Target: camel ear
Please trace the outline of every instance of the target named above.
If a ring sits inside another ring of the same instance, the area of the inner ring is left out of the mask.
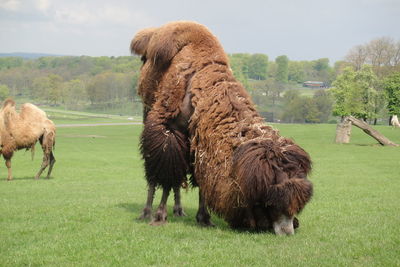
[[[269,188],[266,195],[265,204],[267,206],[269,205],[274,206],[280,209],[286,210],[287,213],[292,216],[298,213],[303,209],[307,202],[309,202],[312,197],[313,193],[313,188],[312,184],[309,180],[295,177],[285,181],[284,183],[274,185]]]
[[[131,53],[134,53],[140,55],[145,55],[151,38],[156,30],[156,28],[148,28],[140,31],[136,34],[131,42],[130,47]]]

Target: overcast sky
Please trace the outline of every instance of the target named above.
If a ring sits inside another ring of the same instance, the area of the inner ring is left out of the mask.
[[[113,56],[130,55],[129,50],[130,41],[136,32],[142,28],[158,26],[170,21],[183,20],[192,20],[204,24],[219,38],[227,53],[263,53],[268,55],[271,61],[280,55],[286,55],[292,60],[311,60],[327,57],[333,62],[342,59],[353,46],[366,43],[375,38],[387,36],[400,41],[400,0],[185,0],[140,0],[13,0],[0,0],[0,53],[19,52],[33,52],[66,55]]]

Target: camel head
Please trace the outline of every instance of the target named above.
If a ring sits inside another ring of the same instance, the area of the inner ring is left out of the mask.
[[[239,146],[234,153],[234,164],[232,169],[236,176],[245,201],[242,206],[246,211],[243,217],[243,223],[237,222],[259,230],[272,230],[279,235],[289,235],[294,234],[294,230],[298,224],[294,217],[301,212],[304,207],[311,199],[313,192],[312,183],[306,178],[311,169],[311,162],[307,153],[289,139],[283,138],[276,139],[264,138],[259,138],[248,141]]]

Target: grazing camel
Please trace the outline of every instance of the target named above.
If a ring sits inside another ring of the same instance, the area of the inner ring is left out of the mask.
[[[11,159],[13,155],[14,151],[22,149],[31,149],[33,158],[35,144],[39,140],[43,150],[43,161],[39,171],[34,178],[38,179],[44,170],[49,166],[48,173],[46,178],[49,178],[54,164],[56,160],[53,154],[53,150],[55,143],[56,128],[53,122],[47,118],[46,113],[34,105],[29,103],[22,104],[20,112],[19,114],[15,108],[15,102],[11,99],[7,99],[0,110],[0,154],[4,157],[6,165],[8,169],[8,176],[7,180],[12,180]]]
[[[131,52],[141,55],[144,63],[142,68],[139,88],[146,99],[153,103],[145,122],[145,128],[152,129],[151,135],[142,135],[142,143],[154,144],[155,154],[150,150],[145,150],[145,161],[151,162],[152,169],[180,169],[184,174],[185,167],[189,165],[189,171],[193,176],[193,184],[199,186],[199,208],[196,218],[199,224],[207,226],[212,225],[208,208],[226,220],[231,227],[258,230],[271,230],[280,235],[292,234],[299,225],[296,216],[312,198],[313,187],[307,176],[311,170],[311,159],[305,151],[291,140],[280,136],[278,131],[265,124],[244,88],[234,77],[226,55],[216,37],[205,26],[192,22],[172,22],[157,28],[151,28],[138,32],[131,44]],[[189,147],[190,155],[183,158],[175,157],[171,160],[159,161],[159,155],[169,155],[163,151],[172,145],[174,151],[185,151],[177,154],[184,156]],[[182,177],[169,175],[170,180],[180,182]],[[189,145],[185,142],[169,141],[174,136],[172,140],[184,140],[189,137]],[[167,217],[160,217],[159,222],[164,222]]]

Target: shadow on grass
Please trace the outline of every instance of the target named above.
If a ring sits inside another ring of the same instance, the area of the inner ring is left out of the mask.
[[[168,214],[167,223],[177,223],[192,227],[197,227],[200,229],[215,230],[219,230],[237,233],[238,234],[273,234],[273,233],[269,231],[260,231],[245,229],[234,229],[230,228],[228,224],[222,219],[211,213],[211,220],[215,226],[213,227],[206,227],[198,225],[196,219],[197,209],[191,208],[183,208],[187,216],[179,217],[173,216],[172,211],[172,207],[168,206]],[[144,220],[138,219],[144,207],[144,203],[121,203],[115,206],[122,208],[134,215],[134,222],[139,223],[145,224],[149,224],[151,220]],[[156,204],[153,208],[153,215],[157,208]]]
[[[11,182],[15,182],[27,180],[38,181],[42,180],[45,181],[53,180],[54,179],[53,177],[47,178],[40,177],[39,179],[35,179],[34,176],[27,176],[23,177],[13,177],[13,179],[11,180],[7,180],[7,178],[0,179],[1,180]]]
[[[168,216],[167,221],[170,223],[183,223],[190,226],[198,226],[196,218],[197,209],[191,208],[184,208],[184,212],[186,213],[186,216],[174,216],[172,213],[172,206],[168,206]],[[117,205],[118,208],[122,208],[126,210],[134,215],[134,222],[149,224],[150,220],[144,220],[138,219],[141,214],[145,204],[144,202],[142,203],[121,203]],[[212,221],[216,226],[214,227],[221,228],[228,228],[225,222],[221,219],[217,217],[212,215]],[[158,204],[153,205],[153,214],[155,213],[158,207]]]

